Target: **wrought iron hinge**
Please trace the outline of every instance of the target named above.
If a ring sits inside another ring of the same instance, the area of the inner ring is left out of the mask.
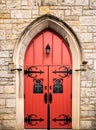
[[[86,69],[77,69],[74,71],[86,71]]]
[[[20,68],[13,68],[15,69],[11,69],[11,71],[17,71],[15,70],[22,71],[22,69]]]
[[[42,70],[39,70],[38,72],[37,67],[34,66],[31,66],[28,68],[24,70],[24,74],[27,75],[28,77],[30,77],[30,78],[35,78],[37,75],[36,74],[40,73],[39,74],[45,73]],[[35,70],[32,69],[35,68]],[[34,74],[35,74],[35,75]],[[33,76],[34,75],[34,76]]]

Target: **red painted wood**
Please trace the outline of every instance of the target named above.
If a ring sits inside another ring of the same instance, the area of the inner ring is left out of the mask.
[[[45,86],[48,86],[48,68],[44,66],[35,66],[37,67],[32,70],[35,71],[40,71],[40,70],[44,71],[44,74],[33,74],[34,78],[32,78],[25,76],[25,98],[24,102],[25,104],[24,111],[25,117],[28,117],[28,115],[31,115],[31,118],[29,119],[40,119],[40,118],[44,120],[45,121],[33,121],[33,124],[30,120],[31,124],[32,125],[28,125],[28,121],[26,124],[25,122],[25,128],[46,128],[47,126],[47,120],[46,116],[47,110],[47,104],[44,103],[44,94],[47,93],[47,90],[45,90]],[[41,80],[42,81],[43,89],[43,93],[38,93],[40,94],[34,93],[34,84],[37,79]],[[25,66],[25,70],[27,67],[29,66]]]
[[[71,128],[72,123],[66,124],[67,125],[62,125],[62,122],[58,121],[57,122],[53,121],[54,118],[58,119],[58,118],[62,119],[64,114],[65,114],[72,118],[72,103],[71,99],[72,89],[72,77],[70,74],[68,77],[64,78],[60,77],[60,76],[59,72],[58,74],[53,73],[54,70],[62,70],[64,69],[60,66],[67,66],[68,68],[72,68],[72,62],[70,49],[66,43],[62,38],[52,31],[48,30],[45,30],[34,38],[30,43],[26,51],[24,62],[24,68],[25,70],[29,68],[30,66],[34,66],[32,69],[32,71],[39,71],[41,70],[45,73],[39,74],[40,73],[33,74],[31,75],[35,78],[30,78],[28,75],[24,75],[24,92],[25,96],[24,101],[24,116],[26,120],[25,123],[25,128],[42,128],[40,129],[47,128],[48,126],[48,120],[50,120],[50,128]],[[62,83],[63,87],[63,93],[53,93],[53,87],[56,79],[60,79]],[[36,80],[37,79],[42,80],[43,89],[43,93],[37,93],[37,94],[33,92],[34,84]],[[52,103],[50,103],[48,99],[47,103],[44,102],[44,96],[46,92],[48,98],[50,93],[52,94]],[[45,49],[47,44],[49,44],[51,49],[50,50],[50,54],[47,55],[46,53],[46,49]],[[40,119],[40,118],[44,120],[42,121],[38,121],[36,120],[32,122],[33,119]],[[50,115],[49,117],[48,110],[48,103],[50,107]],[[28,120],[30,118],[32,120],[28,122]],[[31,116],[28,118],[28,117],[29,114]]]
[[[71,91],[72,87],[71,89],[72,82],[71,81],[71,76],[69,76],[65,78],[61,77],[62,75],[63,77],[62,73],[60,77],[60,74],[59,73],[57,74],[52,73],[52,71],[56,70],[60,70],[58,69],[62,67],[63,66],[50,66],[49,71],[50,75],[49,82],[49,86],[52,86],[51,90],[50,88],[49,91],[50,92],[52,93],[52,102],[50,106],[51,118],[50,117],[51,125],[50,127],[53,128],[71,128],[71,125],[73,124],[69,123],[66,125],[62,125],[65,123],[60,121],[59,122],[55,122],[51,120],[55,118],[63,119],[64,116],[63,115],[65,114],[69,116],[70,117],[72,117],[72,105],[71,96],[72,92],[71,94],[72,90]],[[63,87],[63,93],[53,93],[54,79],[57,80],[57,79],[61,79]],[[70,68],[71,68],[71,66],[67,66]],[[59,69],[62,70],[64,69]]]

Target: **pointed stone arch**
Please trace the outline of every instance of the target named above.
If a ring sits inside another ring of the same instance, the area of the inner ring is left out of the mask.
[[[26,28],[21,35],[20,38],[17,43],[14,52],[13,61],[17,69],[18,68],[22,68],[22,70],[24,69],[24,56],[27,48],[31,40],[39,33],[44,30],[48,28],[54,31],[63,37],[68,43],[69,44],[72,55],[73,67],[72,91],[72,96],[73,94],[72,101],[72,129],[79,129],[80,115],[79,117],[80,109],[80,73],[79,73],[74,70],[80,68],[81,60],[81,48],[78,39],[75,34],[73,30],[64,22],[58,18],[52,15],[43,15],[35,20],[28,26]],[[16,72],[16,113],[17,129],[24,129],[24,81],[23,76],[24,78],[23,71],[21,71],[18,72]]]

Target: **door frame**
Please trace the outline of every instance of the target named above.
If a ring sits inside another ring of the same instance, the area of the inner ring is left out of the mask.
[[[80,72],[75,71],[75,70],[80,68],[80,65],[82,61],[81,56],[82,56],[81,47],[79,43],[79,41],[76,36],[72,29],[63,21],[54,16],[50,15],[45,15],[40,17],[35,20],[28,26],[27,27],[21,35],[15,47],[13,58],[13,63],[16,68],[22,68],[22,70],[24,70],[24,56],[27,48],[31,40],[39,33],[48,28],[49,28],[56,32],[69,43],[70,51],[71,49],[72,59],[72,67],[73,65],[72,72],[73,72],[72,75],[72,129],[79,129],[80,127],[80,89]],[[24,130],[24,76],[23,71],[17,71],[16,72],[16,126],[17,130]]]

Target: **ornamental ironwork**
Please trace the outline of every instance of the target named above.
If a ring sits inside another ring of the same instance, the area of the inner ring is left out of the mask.
[[[59,116],[60,117],[52,119],[52,121],[60,123],[58,124],[62,126],[69,125],[70,125],[71,121],[72,123],[72,119],[69,115],[63,114],[59,115]]]
[[[28,125],[34,126],[38,124],[38,122],[41,122],[45,120],[42,118],[37,118],[37,115],[33,114],[30,114],[28,115],[24,118],[24,122]]]
[[[53,93],[63,93],[63,87],[62,83],[63,79],[53,79],[54,83],[53,89]]]
[[[55,70],[51,73],[58,74],[59,74],[60,77],[65,78],[72,74],[72,69],[71,69],[66,66],[61,66],[63,67],[59,67],[59,70]]]
[[[33,93],[38,93],[36,94],[40,93],[43,93],[43,84],[42,86],[43,82],[43,79],[36,79],[34,80]]]
[[[24,74],[28,76],[26,77],[35,78],[37,77],[37,73],[42,74],[43,73],[45,73],[41,70],[38,71],[36,66],[29,66],[31,67],[26,67],[28,68],[24,70]],[[34,69],[36,70],[33,70]]]

